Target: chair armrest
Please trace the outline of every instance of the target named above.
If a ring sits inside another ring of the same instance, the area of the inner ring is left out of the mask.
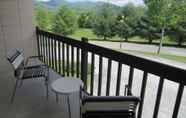
[[[124,101],[129,102],[136,102],[136,103],[140,102],[140,98],[139,97],[131,96],[88,96],[86,97],[85,97],[83,101],[86,102],[126,102]]]
[[[102,114],[103,111],[107,113],[110,113],[110,111],[116,112],[119,111],[124,112],[124,111],[128,112],[132,111],[130,112],[135,112],[136,109],[138,104],[140,101],[141,100],[137,97],[131,96],[88,96],[84,98],[82,102],[82,108],[81,106],[82,112],[82,114],[89,112],[98,112],[96,113],[100,112]]]
[[[31,58],[32,59],[43,57],[42,55],[38,56],[29,56],[26,60],[24,65],[26,66]]]
[[[83,95],[90,96],[90,94],[85,90],[86,89],[81,87],[81,92],[85,94]]]
[[[80,95],[79,93],[80,97],[80,99],[82,102],[84,98],[88,96],[90,96],[90,95],[81,85],[80,88]]]
[[[39,56],[33,56],[27,57],[31,59],[32,58],[39,58],[44,56],[41,55]]]
[[[23,69],[31,69],[43,67],[49,68],[47,65],[43,64],[40,65],[30,66],[23,67],[25,68]]]

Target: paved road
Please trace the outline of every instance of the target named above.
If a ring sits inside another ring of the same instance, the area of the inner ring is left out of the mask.
[[[125,43],[126,42],[122,43],[122,45],[122,49],[127,50],[134,50],[138,51],[151,52],[157,52],[158,46],[154,45],[141,44]],[[163,46],[161,50],[162,53],[166,53],[171,54],[182,56],[186,56],[186,50],[185,48],[181,48],[167,47]],[[121,43],[117,42],[110,42],[92,41],[89,43],[91,43],[102,46],[109,48],[115,49],[119,49],[120,47],[120,45]]]
[[[172,60],[162,58],[155,56],[147,56],[141,53],[135,52],[135,51],[150,52],[156,52],[158,48],[157,46],[153,45],[138,44],[126,43],[122,43],[122,47],[121,49],[123,49],[123,52],[127,53],[144,58],[160,62],[168,65],[175,66],[179,68],[182,68],[186,70],[186,65],[185,63]],[[186,56],[186,49],[184,48],[165,47],[163,47],[161,51],[163,53],[176,55],[181,56]],[[121,43],[115,42],[107,42],[95,41],[91,41],[90,43],[101,46],[108,48],[115,49],[120,49],[120,44]],[[129,51],[131,50],[135,50],[133,51]]]

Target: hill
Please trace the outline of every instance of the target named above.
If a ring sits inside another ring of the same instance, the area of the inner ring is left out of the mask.
[[[92,2],[88,1],[74,2],[68,2],[64,0],[53,0],[46,2],[38,1],[36,0],[35,3],[35,5],[38,5],[39,4],[44,6],[50,9],[55,10],[59,8],[60,6],[64,5],[72,9],[73,9],[78,12],[89,11],[94,11],[100,9],[100,8],[103,4],[107,4],[113,8],[113,9],[118,10],[120,9],[120,7],[116,5],[110,3],[100,2]]]

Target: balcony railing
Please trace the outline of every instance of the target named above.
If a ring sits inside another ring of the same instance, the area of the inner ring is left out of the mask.
[[[37,33],[38,54],[43,56],[42,61],[50,66],[50,67],[63,76],[71,76],[75,77],[80,78],[84,81],[86,89],[88,89],[91,95],[96,95],[101,96],[104,92],[106,96],[111,95],[111,83],[113,84],[112,71],[115,71],[117,74],[115,81],[116,85],[114,92],[115,96],[123,95],[121,91],[123,84],[121,80],[122,74],[127,74],[122,72],[122,66],[129,66],[129,71],[128,82],[127,84],[132,91],[134,85],[133,85],[135,69],[143,71],[142,75],[142,80],[141,86],[139,94],[141,98],[141,102],[139,106],[138,111],[137,117],[140,118],[142,117],[142,113],[144,106],[144,102],[148,77],[150,73],[151,74],[158,76],[160,80],[157,80],[158,86],[155,102],[154,109],[150,108],[149,110],[152,110],[153,114],[153,118],[157,118],[160,107],[161,98],[165,80],[169,80],[178,84],[179,86],[177,90],[177,94],[173,109],[172,118],[177,118],[179,110],[181,103],[184,87],[186,84],[186,70],[173,66],[158,62],[139,57],[132,55],[123,53],[106,48],[95,45],[88,43],[86,38],[82,38],[82,41],[75,40],[71,38],[49,32],[43,31],[37,28],[36,35]],[[106,70],[107,75],[103,84],[103,58],[108,60],[106,64]],[[112,68],[113,63],[117,63],[118,67],[114,70]],[[98,81],[95,82],[95,73],[99,74],[97,77]],[[95,69],[97,63],[99,69]],[[106,85],[105,90],[103,86],[103,85]],[[94,71],[98,70],[98,72]]]

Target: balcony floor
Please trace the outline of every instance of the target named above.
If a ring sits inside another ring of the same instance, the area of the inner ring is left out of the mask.
[[[55,95],[50,89],[49,92],[49,99],[47,102],[45,95],[45,91],[44,81],[42,80],[24,80],[23,83],[22,87],[17,89],[16,95],[13,104],[10,103],[10,99],[14,85],[15,85],[15,79],[13,78],[13,74],[11,69],[8,65],[6,61],[3,61],[6,63],[1,63],[1,67],[5,67],[0,69],[1,76],[0,77],[0,118],[64,118],[68,117],[67,109],[66,107],[67,105],[66,100],[64,96],[60,96],[60,100],[57,104],[55,100]],[[51,70],[50,71],[50,80],[52,81],[56,79],[60,78],[60,76]],[[77,118],[79,112],[77,111],[79,110],[77,105],[76,103],[76,107],[72,106],[71,107],[73,112],[72,117],[76,117]],[[72,95],[70,100],[73,102],[74,95]]]
[[[65,97],[61,95],[60,103],[57,104],[55,101],[55,94],[51,90],[49,91],[50,95],[48,102],[45,97],[45,90],[44,81],[40,80],[25,80],[22,87],[18,88],[15,99],[13,104],[10,104],[10,99],[14,85],[15,85],[15,80],[13,76],[13,72],[10,65],[7,62],[4,57],[2,59],[0,55],[0,113],[0,118],[55,118],[68,118],[67,105]],[[172,115],[171,112],[173,109],[177,91],[178,86],[179,85],[169,81],[165,81],[162,97],[162,101],[160,106],[159,115],[161,117],[171,118]],[[142,115],[143,118],[148,118],[152,117],[153,111],[148,109],[154,107],[156,95],[158,84],[158,77],[153,75],[149,74],[147,88],[145,96],[144,107]],[[134,79],[133,84],[133,94],[139,96],[140,90],[139,92],[142,79],[142,72],[135,69]],[[78,94],[71,96],[71,104],[72,112],[72,118],[78,118],[79,115]],[[122,72],[122,83],[125,83],[121,85],[122,90],[121,93],[124,93],[123,89],[125,84],[128,77],[129,69],[128,67],[124,66]],[[182,99],[182,103],[179,115],[179,118],[183,118],[186,116],[185,112],[186,106],[186,100]],[[56,73],[50,69],[50,78],[51,82],[61,77]],[[103,95],[105,94],[106,84],[106,70],[104,70],[103,77],[103,82],[104,88],[102,89]],[[115,86],[111,85],[111,95],[114,95],[115,90]],[[112,65],[113,70],[116,70],[117,68],[116,64]],[[95,75],[95,83],[99,82],[98,81],[97,75]],[[103,69],[105,69],[107,63],[103,63]],[[115,75],[112,78],[113,83],[115,84]],[[183,99],[186,96],[186,90],[184,92]],[[112,75],[114,75],[115,71],[112,71]],[[97,88],[97,83],[94,87]],[[95,89],[95,96],[97,92]],[[95,58],[96,62],[99,61]]]

